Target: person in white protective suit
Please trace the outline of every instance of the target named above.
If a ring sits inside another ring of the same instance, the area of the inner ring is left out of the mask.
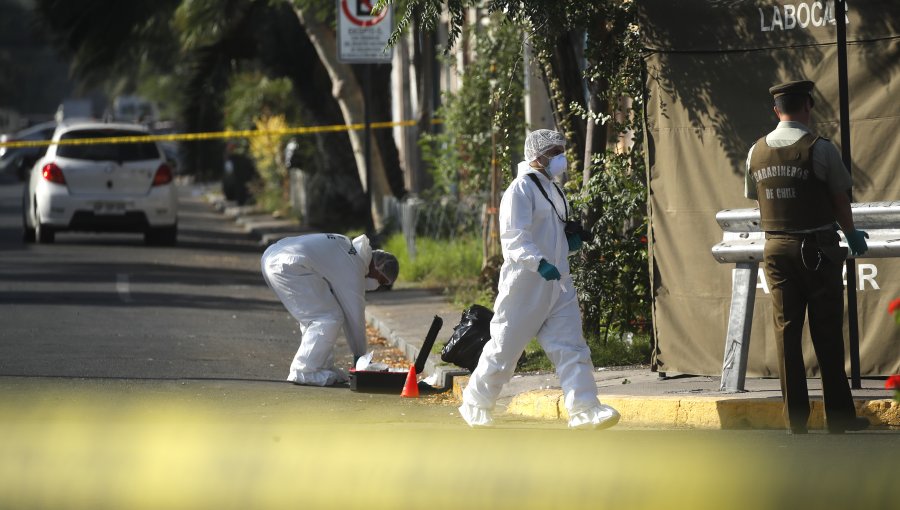
[[[302,334],[301,344],[291,364],[287,380],[302,385],[327,386],[345,382],[349,379],[347,373],[335,366],[333,351],[339,333],[342,327],[355,361],[367,352],[367,340],[365,326],[365,291],[393,285],[400,268],[397,260],[391,253],[371,249],[369,239],[363,235],[351,240],[343,235],[322,233],[285,238],[269,247],[264,253],[261,260],[262,271],[267,283],[295,319],[299,322]]]
[[[577,233],[567,237],[565,228],[569,207],[562,192],[552,180],[566,171],[565,138],[556,131],[541,129],[528,134],[525,143],[525,160],[519,164],[517,175],[503,195],[499,210],[500,238],[504,260],[501,268],[498,294],[490,327],[491,339],[485,346],[463,394],[463,404],[458,408],[464,420],[472,427],[493,425],[492,411],[502,388],[512,377],[517,363],[528,342],[536,337],[557,370],[572,428],[608,428],[618,423],[620,413],[599,401],[589,349],[582,335],[582,320],[567,260],[569,254],[581,248],[582,241]],[[528,174],[534,174],[544,190],[543,192]]]

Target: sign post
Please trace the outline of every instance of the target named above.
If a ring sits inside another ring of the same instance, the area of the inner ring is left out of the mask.
[[[372,13],[376,0],[337,0],[337,34],[338,60],[343,63],[363,65],[364,117],[364,159],[366,180],[364,187],[368,205],[372,208],[371,175],[371,125],[370,112],[371,90],[371,64],[391,63],[393,50],[387,47],[392,28],[392,9],[390,5],[380,12]]]
[[[850,132],[849,101],[846,28],[847,5],[845,0],[837,0],[835,11],[837,39],[840,124],[842,159],[847,170],[852,174],[852,166]],[[846,263],[849,342],[849,349],[851,372],[851,389],[861,389],[860,371],[859,337],[857,295],[856,291],[857,285],[855,259],[847,258]],[[852,203],[852,188],[849,196]]]
[[[338,34],[338,60],[343,63],[354,64],[367,64],[390,63],[393,56],[393,50],[387,46],[392,30],[392,8],[389,4],[380,12],[372,14],[376,0],[337,0]]]

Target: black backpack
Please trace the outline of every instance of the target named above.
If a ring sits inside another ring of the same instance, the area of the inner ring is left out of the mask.
[[[449,340],[441,352],[441,359],[445,362],[451,363],[474,372],[484,346],[490,339],[490,322],[494,314],[490,309],[479,305],[473,305],[463,311],[461,321],[454,327],[454,331]]]

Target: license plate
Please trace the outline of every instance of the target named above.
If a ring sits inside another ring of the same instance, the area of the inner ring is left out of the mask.
[[[124,215],[126,212],[126,204],[119,202],[96,202],[94,205],[94,213],[98,215]]]

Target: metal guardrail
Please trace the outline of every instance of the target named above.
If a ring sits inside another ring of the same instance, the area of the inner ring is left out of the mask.
[[[716,214],[716,220],[724,232],[722,241],[712,247],[712,255],[719,263],[736,265],[732,275],[732,295],[720,390],[734,392],[744,391],[744,386],[759,263],[762,259],[765,242],[764,233],[760,229],[759,208],[723,210]],[[862,258],[881,258],[900,257],[900,201],[851,204],[851,208],[855,226],[869,234],[867,241],[868,250]],[[841,245],[846,247],[846,242],[841,232]]]

